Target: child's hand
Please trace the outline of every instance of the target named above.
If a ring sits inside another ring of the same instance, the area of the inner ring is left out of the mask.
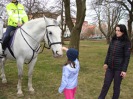
[[[61,89],[59,87],[58,91],[61,95],[62,92]]]
[[[62,47],[62,51],[63,50],[67,51],[69,49],[66,47]]]

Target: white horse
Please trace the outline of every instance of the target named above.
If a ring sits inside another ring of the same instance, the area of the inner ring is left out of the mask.
[[[6,77],[4,71],[4,66],[3,64],[4,60],[9,59],[11,59],[16,60],[18,69],[18,78],[17,91],[18,89],[17,95],[19,96],[23,96],[22,87],[21,83],[23,72],[23,65],[24,63],[28,63],[28,69],[29,67],[28,74],[28,88],[30,93],[34,93],[34,90],[32,86],[32,74],[34,66],[37,60],[37,56],[39,52],[40,46],[40,44],[42,40],[46,43],[48,47],[52,49],[54,58],[55,57],[59,57],[62,56],[63,53],[61,47],[62,49],[61,38],[61,31],[58,25],[56,20],[44,17],[45,18],[40,18],[32,20],[26,23],[21,27],[17,29],[16,34],[15,32],[13,40],[10,46],[13,53],[12,55],[9,49],[10,48],[6,48],[5,53],[6,57],[1,59],[2,67],[1,72],[2,70],[1,78],[2,76],[2,82],[5,83],[7,82]]]

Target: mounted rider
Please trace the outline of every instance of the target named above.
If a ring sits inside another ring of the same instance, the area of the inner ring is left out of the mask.
[[[23,5],[21,4],[16,0],[10,0],[12,1],[8,4],[7,4],[6,8],[8,16],[8,24],[5,34],[2,39],[3,43],[2,46],[3,50],[5,50],[7,46],[9,41],[10,41],[10,35],[11,31],[13,31],[17,29],[17,27],[19,27],[23,24],[28,21],[28,17],[26,13]]]

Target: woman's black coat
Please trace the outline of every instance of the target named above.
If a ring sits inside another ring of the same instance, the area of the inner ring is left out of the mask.
[[[115,37],[117,38],[113,38],[109,46],[106,58],[104,63],[108,65],[108,68],[115,70],[123,71],[126,72],[127,70],[128,65],[130,57],[130,52],[131,44],[130,42],[123,39],[122,37],[119,38]]]

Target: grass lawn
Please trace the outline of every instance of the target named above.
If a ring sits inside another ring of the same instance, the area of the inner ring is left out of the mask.
[[[18,78],[17,73],[17,69],[15,61],[12,61],[8,60],[5,67],[5,72],[8,80],[7,84],[2,84],[0,81],[0,99],[64,99],[64,98],[63,94],[59,94],[58,92],[58,88],[60,84],[61,80],[62,72],[62,64],[64,64],[66,60],[65,52],[64,51],[64,56],[61,58],[53,58],[52,55],[52,51],[46,49],[45,48],[43,53],[39,54],[38,60],[35,66],[33,76],[33,86],[35,90],[35,94],[34,95],[30,95],[28,91],[27,82],[27,75],[28,69],[27,65],[24,66],[24,70],[22,86],[24,97],[20,98],[17,98],[17,84]],[[79,75],[79,82],[76,97],[76,99],[97,99],[102,87],[105,72],[103,69],[103,64],[106,54],[108,46],[105,41],[87,41],[85,40],[80,42],[80,51],[79,58],[81,67]],[[133,95],[132,93],[133,91],[133,60],[133,56],[132,54],[130,61],[130,62],[127,73],[127,77],[122,81],[120,98],[118,99],[132,99]],[[113,87],[111,84],[111,87],[106,98],[107,99],[111,99]],[[70,43],[67,41],[65,46],[69,46],[66,44]]]

